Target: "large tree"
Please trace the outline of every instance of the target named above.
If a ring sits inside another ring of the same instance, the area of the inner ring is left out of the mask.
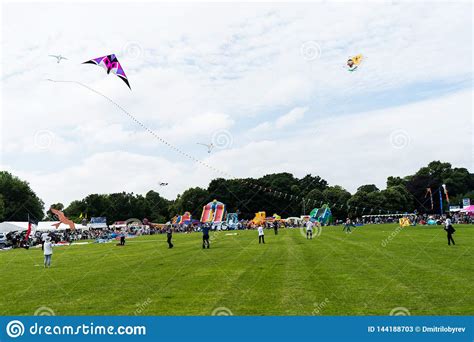
[[[167,200],[153,190],[143,195],[123,192],[110,194],[91,194],[80,200],[72,201],[64,211],[71,219],[76,220],[83,214],[89,216],[106,216],[108,222],[133,218],[142,219],[146,217],[153,222],[164,222],[173,216],[189,210],[196,219],[200,217],[203,205],[215,199],[225,203],[228,212],[240,211],[240,218],[252,218],[257,211],[266,211],[268,217],[274,213],[285,217],[306,214],[323,203],[329,204],[334,216],[339,219],[343,219],[348,215],[352,217],[360,215],[412,211],[416,209],[420,212],[431,212],[430,198],[425,196],[427,187],[433,190],[434,212],[439,212],[439,193],[444,183],[449,191],[451,203],[458,206],[463,198],[470,198],[474,201],[474,175],[464,168],[452,168],[451,164],[438,161],[433,161],[413,174],[405,177],[388,177],[386,189],[381,190],[374,184],[361,185],[353,196],[339,185],[329,186],[326,181],[318,176],[307,175],[300,179],[289,173],[268,174],[260,178],[232,179],[217,178],[211,181],[207,189],[197,187],[186,190],[173,201]],[[29,212],[34,218],[43,218],[43,203],[26,183],[6,172],[0,172],[0,219],[11,220],[26,220]],[[64,206],[60,203],[51,205],[59,210]],[[442,207],[447,208],[446,199]]]
[[[450,163],[434,161],[423,167],[413,175],[405,177],[407,189],[414,198],[416,202],[416,209],[422,212],[440,212],[440,206],[439,195],[441,191],[443,202],[443,208],[446,209],[446,204],[445,196],[442,189],[442,185],[445,184],[448,190],[450,196],[455,197],[460,194],[466,193],[474,188],[474,175],[464,168],[452,168]],[[430,188],[433,194],[434,207],[431,211],[431,206],[430,195],[427,196],[427,188]]]
[[[3,215],[2,220],[13,221],[26,221],[29,216],[37,220],[43,219],[44,213],[44,203],[31,188],[28,182],[22,180],[6,171],[0,171],[0,194],[3,199]]]
[[[337,219],[344,219],[347,214],[347,204],[351,197],[351,194],[346,190],[340,186],[336,185],[337,186],[331,186],[326,188],[323,192],[324,200],[331,208],[332,215]]]
[[[173,214],[179,215],[184,213],[185,211],[189,211],[193,218],[201,219],[200,218],[202,207],[210,201],[210,195],[208,191],[199,187],[195,187],[186,190],[177,198],[172,207],[173,209]]]
[[[170,208],[172,205],[173,201],[170,201],[164,198],[157,192],[151,189],[145,196],[148,213],[147,212],[147,217],[150,221],[155,222],[166,222],[174,213],[170,212]]]
[[[2,194],[1,196],[0,194],[0,221],[3,221],[5,216],[5,204],[3,198]]]

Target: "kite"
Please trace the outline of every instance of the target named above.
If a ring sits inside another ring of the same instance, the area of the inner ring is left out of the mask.
[[[62,222],[63,223],[69,225],[70,229],[73,230],[75,229],[75,225],[74,222],[65,216],[64,213],[56,209],[52,208],[50,208],[50,210],[53,214],[57,216],[60,222],[51,225],[54,226],[56,227],[56,230]]]
[[[446,202],[447,200],[448,204],[450,203],[449,198],[448,191],[446,185],[447,184],[442,184],[442,187],[444,191],[446,198]]]
[[[431,204],[431,209],[432,211],[434,206],[433,203],[433,198],[432,191],[430,187],[429,186],[426,190],[425,199],[428,195],[430,196]]]
[[[198,143],[196,144],[201,145],[207,147],[208,151],[208,153],[211,153],[212,149],[213,151],[214,145],[213,143],[210,144]]]
[[[60,62],[62,59],[67,60],[68,60],[67,58],[62,56],[63,55],[50,55],[48,56],[53,57],[57,59],[57,63],[61,63]]]
[[[102,67],[106,70],[108,75],[111,72],[117,76],[125,82],[127,86],[131,89],[128,79],[122,67],[117,58],[114,54],[104,56],[89,60],[81,64],[94,64]]]
[[[355,71],[361,63],[363,59],[364,58],[362,54],[358,54],[358,55],[351,57],[347,60],[347,70],[351,72]]]

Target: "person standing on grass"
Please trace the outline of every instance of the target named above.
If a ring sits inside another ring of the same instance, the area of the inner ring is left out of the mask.
[[[264,229],[261,224],[260,226],[259,224],[258,228],[259,244],[261,243],[265,244],[264,237]]]
[[[347,218],[345,223],[344,224],[343,228],[343,232],[350,233],[351,233],[351,226],[354,227],[353,223],[351,222],[350,218]]]
[[[44,265],[45,269],[47,267],[49,268],[51,265],[51,260],[53,252],[53,248],[51,240],[52,239],[48,236],[45,241],[43,245],[44,259]]]
[[[312,239],[313,235],[313,227],[314,225],[312,221],[311,220],[308,220],[307,224],[306,222],[306,238],[308,239]]]
[[[45,232],[41,234],[41,238],[42,250],[44,250],[44,244],[46,240],[46,238],[50,235],[46,232]]]
[[[208,224],[204,224],[202,228],[203,238],[203,243],[202,247],[204,250],[207,246],[208,250],[210,248],[209,237],[209,233],[210,227]]]
[[[454,246],[455,244],[455,242],[452,236],[452,235],[455,231],[454,227],[452,226],[452,222],[450,216],[448,216],[445,222],[445,227],[444,229],[447,233],[448,245],[451,245],[451,241]]]
[[[278,222],[276,219],[273,223],[273,226],[275,235],[278,235]]]
[[[120,237],[120,245],[123,246],[125,245],[125,232],[122,232],[121,236]]]
[[[169,246],[169,249],[173,248],[174,246],[172,243],[172,236],[173,230],[170,224],[169,226],[168,224],[166,232],[167,234],[167,242]]]

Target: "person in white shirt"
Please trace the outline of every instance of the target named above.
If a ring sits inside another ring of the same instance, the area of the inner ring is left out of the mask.
[[[46,237],[46,240],[43,245],[44,247],[43,252],[44,250],[44,265],[45,269],[47,267],[49,268],[51,265],[51,260],[53,252],[53,248],[50,236]]]
[[[44,243],[46,240],[46,238],[50,235],[46,232],[45,232],[41,234],[41,238],[42,250],[44,250]]]
[[[259,240],[259,244],[261,243],[265,244],[264,237],[264,230],[262,226],[259,226],[258,229]]]
[[[311,220],[308,220],[307,224],[306,222],[306,238],[308,239],[312,239],[313,231],[313,227],[314,225],[312,221]]]
[[[451,245],[451,241],[454,246],[455,244],[455,242],[452,236],[452,235],[455,231],[454,227],[452,226],[452,222],[450,216],[448,216],[445,221],[445,227],[444,229],[447,233],[448,245]]]

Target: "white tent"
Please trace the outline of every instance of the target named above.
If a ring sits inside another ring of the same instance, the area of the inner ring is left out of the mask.
[[[0,232],[4,232],[7,233],[13,231],[24,231],[28,229],[28,221],[10,221],[8,222],[0,222]],[[69,229],[69,225],[61,223],[57,229],[52,225],[60,221],[41,221],[33,231],[61,231]],[[80,224],[75,224],[75,228],[84,230],[89,228]]]
[[[0,225],[0,232],[7,233],[13,231],[20,231],[27,230],[28,226],[28,222],[15,222],[11,221],[9,222],[1,222]]]
[[[55,230],[62,231],[68,229],[70,229],[69,225],[62,223],[61,222],[57,229],[55,228],[57,227],[52,225],[55,224],[59,222],[60,221],[42,221],[38,223],[36,230],[39,231],[57,231]],[[75,223],[75,229],[80,229],[84,230],[89,228],[80,224]]]

